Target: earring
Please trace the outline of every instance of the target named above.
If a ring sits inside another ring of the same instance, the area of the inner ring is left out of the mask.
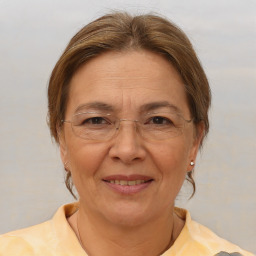
[[[191,166],[194,166],[195,163],[192,161],[190,163]]]
[[[69,171],[67,166],[68,162],[67,160],[64,164],[64,168],[66,172],[67,171],[68,172]]]

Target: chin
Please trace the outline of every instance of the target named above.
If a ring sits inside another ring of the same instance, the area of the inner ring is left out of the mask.
[[[134,215],[128,214],[124,214],[120,215],[120,213],[118,214],[113,214],[111,217],[110,221],[116,226],[122,227],[125,228],[130,228],[137,227],[144,224],[146,221],[146,216],[144,215],[132,214]]]
[[[138,226],[144,224],[152,218],[152,209],[150,210],[145,207],[142,206],[135,203],[129,204],[131,203],[124,203],[120,205],[120,204],[116,207],[113,206],[105,210],[103,213],[106,219],[113,224],[125,227],[133,227]]]

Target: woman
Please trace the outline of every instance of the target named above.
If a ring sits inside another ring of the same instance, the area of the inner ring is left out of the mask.
[[[198,151],[209,129],[208,114],[210,103],[210,89],[204,72],[189,41],[182,31],[167,20],[154,15],[131,16],[125,13],[114,13],[102,17],[86,26],[74,36],[57,63],[52,73],[48,89],[49,109],[49,124],[52,135],[60,147],[60,153],[66,173],[66,184],[73,196],[73,183],[79,195],[78,203],[62,206],[51,220],[37,226],[3,235],[0,239],[0,255],[150,255],[233,255],[253,255],[218,237],[206,228],[191,220],[189,212],[174,207],[174,201],[185,179],[189,180],[195,190],[195,184],[192,175]]]

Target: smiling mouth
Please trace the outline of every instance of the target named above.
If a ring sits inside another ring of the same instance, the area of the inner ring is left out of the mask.
[[[149,187],[150,187],[152,183],[155,180],[151,177],[142,175],[133,174],[135,175],[111,175],[107,177],[104,177],[102,180],[106,185],[114,191],[122,195],[133,195],[145,190]]]
[[[131,186],[138,185],[152,181],[152,179],[148,180],[130,180],[132,181],[124,180],[103,180],[106,182],[113,184],[115,184],[123,186]]]

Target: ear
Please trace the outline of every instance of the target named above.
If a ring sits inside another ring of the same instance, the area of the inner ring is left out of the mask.
[[[65,135],[63,129],[59,128],[58,129],[59,145],[61,159],[65,168],[66,168],[66,165],[68,161],[67,152],[67,148],[66,144]]]
[[[189,172],[193,170],[195,162],[197,155],[198,152],[204,136],[205,130],[205,126],[203,122],[202,121],[196,125],[194,129],[194,135],[193,144],[190,151],[188,167],[187,169],[188,171]],[[192,161],[194,164],[191,164]]]

